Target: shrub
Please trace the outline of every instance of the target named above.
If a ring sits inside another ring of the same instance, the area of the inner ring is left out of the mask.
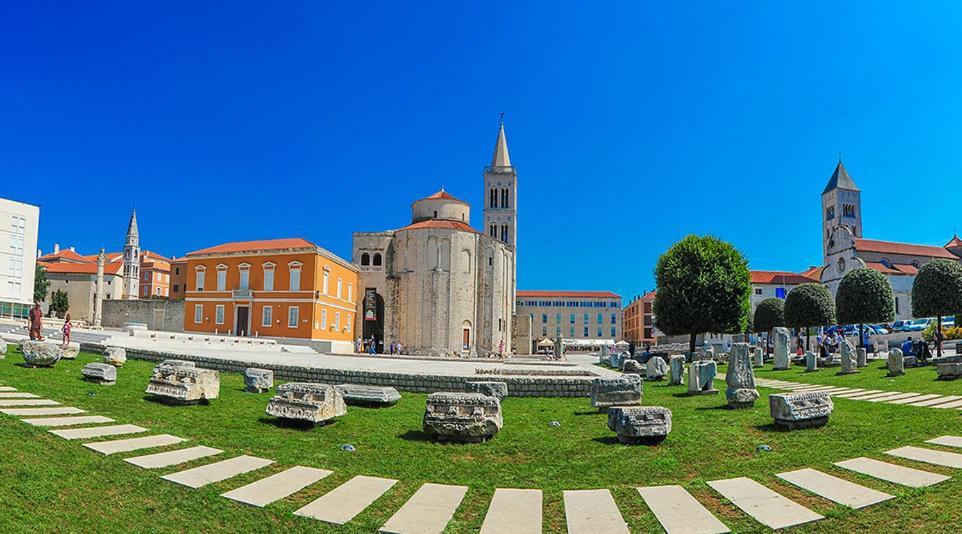
[[[866,268],[860,268],[847,273],[839,284],[835,299],[838,323],[845,324],[884,323],[894,320],[895,314],[894,296],[891,285],[886,276],[879,272]]]
[[[773,297],[769,297],[761,301],[756,308],[754,314],[754,331],[757,333],[769,332],[776,327],[785,326],[784,311],[785,300]]]
[[[962,264],[955,261],[939,259],[928,263],[922,266],[913,283],[912,294],[912,304],[913,314],[917,317],[939,317],[962,313]],[[941,357],[941,345],[937,350]],[[941,322],[937,327],[941,328]]]
[[[834,302],[830,293],[826,287],[818,283],[806,283],[795,287],[787,295],[784,312],[786,325],[795,328],[806,328],[824,326],[834,324],[836,316]],[[806,330],[808,338],[806,345],[810,346],[811,330]]]

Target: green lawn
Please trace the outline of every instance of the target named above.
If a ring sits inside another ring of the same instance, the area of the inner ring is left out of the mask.
[[[962,380],[950,381],[936,381],[936,368],[931,365],[905,369],[905,375],[897,377],[887,377],[888,370],[884,360],[870,360],[868,366],[860,369],[860,373],[845,375],[837,374],[841,367],[824,368],[814,373],[805,373],[803,365],[795,365],[784,371],[773,371],[770,362],[762,369],[755,369],[756,377],[808,383],[832,385],[843,387],[925,393],[932,393],[946,395],[962,395]]]
[[[618,445],[606,427],[606,416],[593,411],[587,399],[506,399],[503,404],[505,428],[492,442],[470,445],[434,444],[420,433],[425,395],[405,394],[397,406],[383,409],[349,407],[349,414],[329,426],[306,430],[278,426],[263,413],[269,396],[245,394],[241,375],[221,372],[221,397],[206,406],[172,407],[146,400],[143,395],[153,363],[133,360],[119,370],[118,385],[109,388],[82,382],[79,368],[99,357],[86,354],[50,369],[27,369],[13,346],[0,364],[0,383],[150,429],[190,438],[192,442],[226,450],[223,458],[247,453],[277,461],[270,467],[194,491],[162,480],[158,476],[186,468],[182,466],[156,471],[140,470],[115,456],[107,457],[0,414],[0,477],[5,487],[0,504],[0,532],[42,531],[129,532],[239,531],[374,532],[424,481],[469,485],[470,489],[448,532],[477,531],[495,487],[531,487],[545,490],[545,531],[564,532],[562,489],[610,488],[633,532],[657,532],[658,524],[634,488],[641,485],[681,484],[733,529],[742,532],[759,531],[761,526],[709,490],[704,481],[747,475],[831,518],[798,530],[807,532],[923,530],[929,532],[954,530],[962,519],[962,510],[957,505],[962,485],[956,478],[927,490],[910,490],[836,469],[830,463],[862,455],[923,467],[881,456],[881,451],[945,434],[962,435],[959,412],[839,400],[828,427],[788,433],[771,429],[765,394],[753,410],[733,411],[723,408],[724,396],[684,397],[684,387],[645,383],[645,404],[670,407],[675,421],[670,437],[658,447]],[[401,479],[394,489],[345,527],[336,528],[290,514],[294,510],[359,473]],[[776,481],[774,473],[812,466],[901,497],[855,513]],[[335,473],[314,486],[263,509],[250,508],[219,497],[220,493],[296,464],[329,469]],[[343,442],[357,446],[354,454],[339,450]],[[924,465],[928,470],[955,475],[952,471]],[[773,452],[755,451],[760,444],[771,445]],[[562,422],[558,428],[547,425],[552,419]],[[794,371],[778,376],[794,380]],[[156,450],[118,455],[127,457]]]

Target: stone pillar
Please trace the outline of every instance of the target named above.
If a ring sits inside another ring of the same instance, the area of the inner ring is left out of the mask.
[[[806,351],[805,356],[806,368],[805,372],[814,372],[819,370],[817,364],[817,357],[815,353],[811,351]]]
[[[749,352],[749,345],[745,343],[734,343],[729,358],[729,364],[726,374],[726,397],[731,408],[750,408],[760,396],[755,388],[755,379]]]
[[[848,340],[844,340],[841,345],[842,358],[841,359],[842,369],[838,374],[847,374],[858,373],[856,358],[856,352],[854,346]]]
[[[554,350],[554,354],[555,358],[559,360],[564,358],[563,337],[559,336],[555,341]]]
[[[104,297],[104,279],[105,257],[105,252],[102,247],[98,255],[97,264],[96,284],[95,289],[93,322],[95,327],[102,327],[102,305]]]
[[[776,327],[774,330],[774,370],[787,370],[790,365],[790,360],[789,353],[791,337],[788,329],[783,327]]]
[[[897,348],[891,348],[888,352],[887,362],[888,372],[887,376],[892,377],[904,375],[904,357],[902,351]]]
[[[762,367],[764,364],[764,354],[761,348],[756,347],[754,350],[753,367]]]
[[[857,350],[857,367],[861,368],[867,366],[867,350],[863,347],[859,347]]]
[[[670,378],[669,385],[682,385],[684,374],[685,356],[681,355],[672,355],[670,358]]]

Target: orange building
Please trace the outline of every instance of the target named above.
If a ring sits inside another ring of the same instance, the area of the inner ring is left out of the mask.
[[[309,241],[299,238],[227,243],[187,254],[184,330],[188,331],[309,340],[320,343],[319,349],[337,352],[352,352],[358,281],[357,270],[353,265]]]
[[[172,258],[170,262],[170,285],[169,298],[172,300],[181,300],[185,299],[187,275],[187,258]]]
[[[633,342],[637,345],[642,345],[646,344],[653,345],[656,343],[657,339],[655,332],[652,307],[655,296],[655,292],[649,292],[644,295],[633,299],[624,310],[624,339]]]
[[[141,251],[140,256],[140,286],[141,298],[168,298],[170,285],[170,259],[149,251]]]

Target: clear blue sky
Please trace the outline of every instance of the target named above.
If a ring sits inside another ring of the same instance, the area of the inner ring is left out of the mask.
[[[131,205],[138,209],[143,247],[172,256],[225,241],[302,236],[349,258],[352,232],[400,228],[409,221],[409,202],[444,188],[475,206],[472,223],[481,226],[482,167],[490,161],[500,111],[505,111],[510,154],[520,176],[519,281],[522,288],[607,289],[629,297],[653,286],[652,266],[663,249],[689,232],[711,233],[737,244],[756,269],[800,270],[820,261],[820,194],[840,153],[862,191],[866,237],[942,245],[962,223],[962,3],[807,2],[577,3],[414,2],[366,3],[293,2],[85,3],[31,1],[7,4],[0,22],[0,196],[41,205],[40,248],[75,245],[81,252],[120,248]]]

